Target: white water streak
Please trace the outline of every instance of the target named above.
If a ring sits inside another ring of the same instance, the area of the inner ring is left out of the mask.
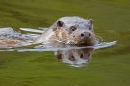
[[[19,29],[25,31],[29,32],[42,33],[46,32],[45,31],[39,30],[28,28],[21,28]]]

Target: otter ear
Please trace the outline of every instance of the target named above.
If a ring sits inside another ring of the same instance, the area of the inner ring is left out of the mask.
[[[56,31],[57,29],[57,27],[62,27],[64,24],[65,23],[61,21],[57,21],[55,24],[55,28],[54,26],[53,31]]]
[[[57,26],[62,27],[64,24],[64,22],[60,21],[58,21],[57,24]]]
[[[93,20],[91,19],[89,19],[89,24],[92,25],[93,24]]]

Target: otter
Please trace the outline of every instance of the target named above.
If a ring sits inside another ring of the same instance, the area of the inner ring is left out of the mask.
[[[13,29],[11,28],[0,28],[0,48],[17,47],[25,46],[35,44],[41,43],[45,44],[49,42],[52,42],[57,41],[61,43],[72,45],[80,45],[91,46],[95,44],[96,44],[97,41],[95,35],[93,28],[93,20],[91,19],[87,20],[80,17],[63,17],[59,19],[53,24],[45,31],[39,31],[43,33],[39,36],[38,33],[36,37],[34,37],[31,35],[23,34],[13,31]],[[35,29],[34,32],[36,31],[37,32]]]
[[[59,19],[53,24],[43,33],[34,41],[34,44],[41,43],[45,44],[43,43],[47,41],[57,40],[66,44],[75,44],[73,45],[77,44],[90,46],[95,44],[96,40],[95,42],[96,39],[95,34],[93,28],[93,21],[92,19],[86,20],[88,19],[84,19],[80,17],[63,17]]]

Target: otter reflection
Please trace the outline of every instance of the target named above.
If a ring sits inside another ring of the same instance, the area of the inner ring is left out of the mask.
[[[70,64],[71,66],[78,67],[82,66],[84,63],[89,63],[91,59],[91,56],[94,50],[93,48],[84,48],[82,49],[78,49],[64,50],[59,50],[56,52],[55,53],[56,57],[59,62],[62,62]]]

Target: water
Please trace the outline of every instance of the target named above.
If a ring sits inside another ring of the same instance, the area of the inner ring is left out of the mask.
[[[79,48],[82,46],[71,46],[66,49],[62,47],[58,52],[59,47],[54,49],[50,52],[51,46],[46,47],[41,44],[35,45],[31,45],[23,46],[28,40],[28,44],[33,41],[29,39],[22,42],[22,46],[20,45],[21,43],[18,39],[11,42],[12,43],[18,42],[19,44],[14,47],[11,45],[5,48],[5,44],[0,50],[2,50],[0,53],[0,86],[130,86],[130,27],[130,1],[128,0],[80,0],[21,0],[0,0],[0,27],[13,27],[14,31],[18,31],[18,34],[22,34],[29,35],[27,38],[31,36],[37,37],[37,35],[41,34],[41,27],[48,27],[52,24],[58,19],[65,16],[79,16],[88,19],[93,19],[94,26],[94,30],[95,34],[100,37],[96,37],[101,40],[101,45],[97,47],[93,48],[92,47],[88,49],[84,50],[84,48]],[[36,30],[30,33],[28,29],[36,28],[40,27],[35,34]],[[87,58],[83,59],[82,53],[86,53]],[[71,55],[71,58],[61,58],[62,56],[66,57],[66,55]],[[82,50],[73,50],[73,47],[75,47]],[[20,31],[20,29],[26,29],[26,31]],[[70,47],[73,51],[68,51]],[[77,56],[76,51],[80,53]],[[73,52],[73,55],[68,53]],[[79,55],[80,58],[76,57]],[[7,42],[2,43],[6,44]],[[73,61],[76,60],[76,62]]]

